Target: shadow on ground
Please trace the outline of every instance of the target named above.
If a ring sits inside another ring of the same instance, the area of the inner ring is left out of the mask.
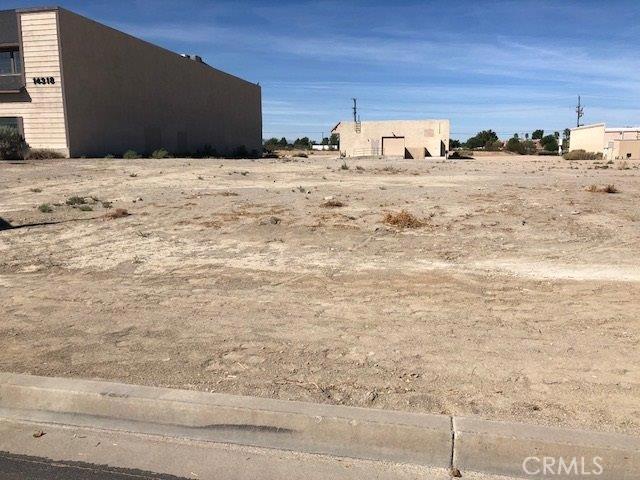
[[[93,220],[101,218],[99,217],[81,218],[55,221],[41,222],[32,223],[20,225],[12,225],[7,221],[0,217],[0,231],[6,230],[10,230],[23,228],[43,226],[54,225],[72,222],[80,221]]]

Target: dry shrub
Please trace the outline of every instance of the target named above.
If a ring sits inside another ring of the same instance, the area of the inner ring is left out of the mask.
[[[31,149],[26,153],[25,158],[27,160],[35,160],[56,159],[60,159],[65,157],[59,152],[51,149]]]
[[[73,206],[82,205],[86,204],[86,201],[84,197],[77,196],[73,196],[68,198],[65,200],[66,205]]]
[[[399,228],[418,228],[422,227],[427,223],[422,220],[416,217],[405,210],[400,211],[402,212],[396,213],[387,213],[384,218],[383,223],[395,226]]]
[[[105,215],[105,218],[110,219],[116,219],[126,217],[130,215],[128,211],[125,209],[121,208],[117,208],[112,212]]]
[[[592,184],[586,188],[586,191],[593,193],[608,193],[612,194],[619,193],[619,191],[615,185],[614,184],[610,184],[603,186],[597,186],[599,185]]]
[[[223,191],[225,192],[220,192],[218,195],[226,197],[232,197],[230,196],[236,197],[234,196],[239,196],[239,194],[235,192],[229,191]]]
[[[567,160],[599,160],[603,158],[603,154],[599,152],[598,153],[594,152],[588,152],[582,149],[576,149],[578,150],[573,150],[564,154],[563,158]]]
[[[338,200],[329,200],[321,204],[322,207],[327,208],[336,208],[343,207],[344,203]]]

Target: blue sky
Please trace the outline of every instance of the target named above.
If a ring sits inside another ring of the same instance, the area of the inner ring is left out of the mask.
[[[450,118],[454,138],[466,139],[480,129],[493,128],[502,138],[540,128],[550,132],[575,125],[576,96],[581,93],[585,109],[584,123],[606,122],[614,126],[640,125],[640,1],[388,1],[201,1],[137,0],[59,1],[60,5],[175,51],[200,54],[208,64],[263,85],[264,136],[310,137],[318,139],[338,121],[351,118],[351,97],[358,97],[362,120],[387,119]],[[42,4],[42,1],[0,1],[0,8]]]

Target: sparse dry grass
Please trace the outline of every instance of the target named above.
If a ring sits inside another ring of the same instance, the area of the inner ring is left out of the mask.
[[[426,221],[422,220],[410,213],[403,209],[400,213],[387,213],[382,221],[386,224],[394,226],[402,229],[407,228],[413,229],[422,227],[426,225]]]
[[[398,174],[402,172],[402,170],[393,166],[387,166],[383,168],[382,167],[381,171],[392,174]]]

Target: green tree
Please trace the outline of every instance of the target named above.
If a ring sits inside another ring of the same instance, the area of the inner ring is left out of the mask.
[[[544,150],[551,152],[558,151],[559,146],[556,137],[553,135],[547,135],[541,139],[541,144]]]
[[[267,151],[271,152],[275,150],[279,145],[279,140],[274,137],[264,141],[264,146]]]
[[[505,147],[507,151],[523,154],[524,152],[524,147],[522,143],[519,139],[516,133],[512,138],[507,141],[506,147]]]
[[[501,151],[504,145],[503,142],[498,139],[487,142],[484,147],[486,151]]]
[[[452,150],[450,149],[460,148],[461,146],[461,142],[458,140],[454,139],[450,139],[449,142],[449,149]]]
[[[296,139],[293,145],[294,148],[306,149],[310,149],[311,147],[310,139],[307,137],[302,137],[304,138],[300,138]]]
[[[338,145],[339,143],[339,135],[335,133],[332,133],[330,137],[330,144],[333,145]]]
[[[530,137],[534,140],[538,139],[542,139],[544,135],[544,130],[540,129],[537,129],[539,130],[535,130],[532,134],[532,137]]]
[[[285,148],[289,146],[289,144],[286,138],[284,137],[282,137],[278,143],[278,146],[282,148]]]
[[[528,155],[535,154],[536,152],[536,147],[535,143],[531,140],[526,140],[520,143],[522,143],[522,153]]]
[[[494,142],[498,140],[497,134],[491,130],[483,130],[467,140],[466,145],[469,148],[476,148],[485,147],[489,144]]]

